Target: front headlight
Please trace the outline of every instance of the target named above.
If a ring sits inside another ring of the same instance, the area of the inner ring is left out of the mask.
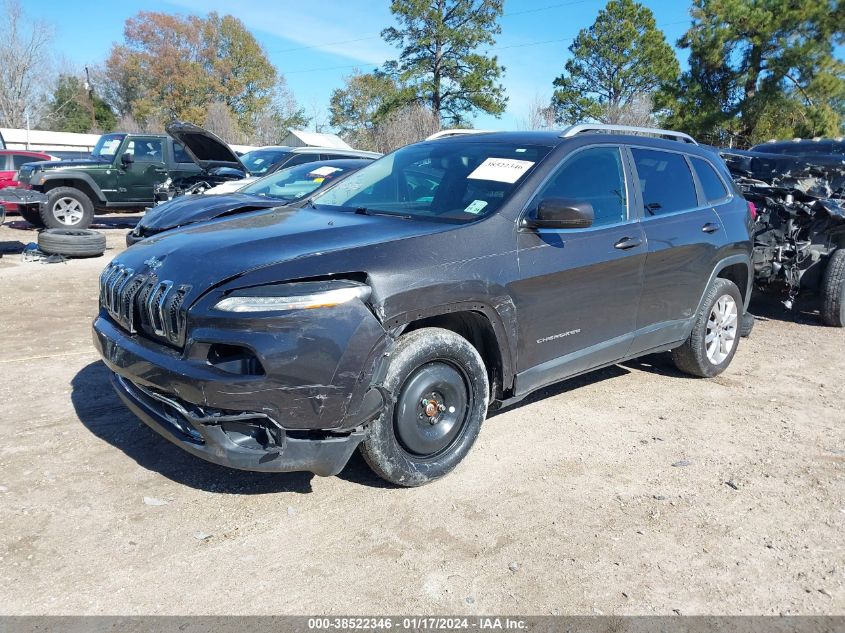
[[[369,297],[371,290],[367,285],[349,281],[330,281],[326,282],[305,282],[265,286],[237,291],[218,302],[213,308],[220,311],[239,313],[272,312],[333,307],[357,299],[364,301]]]

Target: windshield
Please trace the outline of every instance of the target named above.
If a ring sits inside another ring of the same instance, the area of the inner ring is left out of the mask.
[[[352,169],[351,167],[317,163],[309,163],[280,170],[256,181],[240,189],[239,192],[271,198],[292,201],[305,197],[329,180],[333,180]]]
[[[274,166],[279,163],[290,154],[290,149],[278,149],[274,150],[264,149],[249,151],[240,157],[241,161],[251,174],[256,175],[261,175],[265,174]]]
[[[372,163],[316,197],[314,202],[318,208],[333,208],[364,213],[394,214],[413,218],[459,222],[468,222],[494,213],[508,197],[528,171],[549,153],[551,147],[475,140],[453,140],[408,145]]]
[[[115,156],[118,151],[126,134],[111,134],[109,135],[102,135],[98,140],[91,154],[94,158],[111,159]]]

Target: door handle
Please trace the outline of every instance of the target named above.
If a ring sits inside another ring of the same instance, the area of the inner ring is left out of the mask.
[[[708,222],[702,226],[702,231],[709,234],[718,231],[721,227],[716,223]]]
[[[625,250],[637,247],[642,244],[642,239],[636,238],[624,237],[615,243],[614,246],[616,249]]]

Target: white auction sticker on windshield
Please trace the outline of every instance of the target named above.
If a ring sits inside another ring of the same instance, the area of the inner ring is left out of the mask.
[[[473,200],[464,210],[464,212],[469,213],[475,215],[479,214],[488,204],[486,201],[480,200]]]
[[[488,158],[466,177],[470,179],[486,180],[509,183],[514,183],[535,164],[534,162],[521,160],[502,158]]]
[[[328,166],[323,166],[313,170],[308,173],[309,176],[326,176],[340,170],[339,168]]]

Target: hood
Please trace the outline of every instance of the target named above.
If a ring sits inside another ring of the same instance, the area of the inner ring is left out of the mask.
[[[184,195],[163,203],[148,211],[138,224],[145,230],[145,235],[179,227],[235,213],[243,213],[249,211],[277,207],[284,203],[279,200],[245,194],[232,193],[224,195]]]
[[[95,166],[111,165],[111,160],[87,159],[56,160],[50,161],[39,161],[33,158],[33,162],[38,165],[31,168],[33,169],[47,169],[66,168],[81,167],[85,168]],[[28,166],[32,163],[26,163]]]
[[[165,129],[169,135],[183,145],[196,164],[205,170],[216,167],[231,167],[242,171],[248,175],[249,172],[229,145],[212,133],[200,127],[190,123],[179,121],[173,121],[167,125]]]
[[[114,261],[140,273],[154,272],[158,279],[191,286],[185,302],[188,306],[207,290],[247,273],[274,266],[273,281],[280,281],[340,270],[347,266],[360,266],[375,257],[380,246],[389,244],[395,248],[397,240],[430,235],[454,229],[456,225],[403,219],[397,217],[360,215],[350,212],[332,212],[306,208],[279,207],[271,210],[223,219],[168,232],[143,240],[118,256]],[[322,266],[333,270],[320,271]]]

